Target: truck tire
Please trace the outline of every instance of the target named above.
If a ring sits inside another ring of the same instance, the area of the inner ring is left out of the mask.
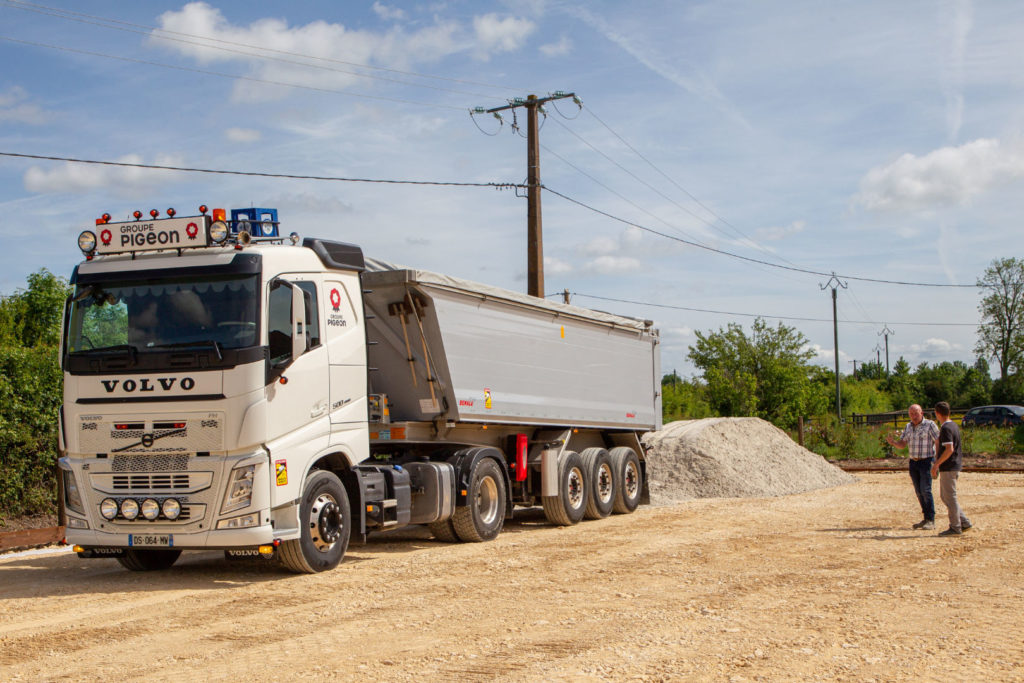
[[[542,504],[545,515],[549,522],[556,525],[565,526],[576,524],[582,519],[586,511],[587,499],[586,477],[584,473],[582,460],[579,454],[569,451],[564,454],[559,464],[558,473],[558,495],[542,497]]]
[[[470,474],[467,501],[466,506],[456,507],[452,520],[452,526],[459,539],[466,542],[477,542],[493,540],[503,528],[506,503],[506,494],[504,480],[500,467],[494,459],[487,457],[478,461]]]
[[[614,487],[615,491],[613,509],[617,513],[631,513],[638,507],[642,491],[642,473],[638,456],[632,448],[626,447],[618,447],[609,451],[614,479]]]
[[[456,533],[451,518],[445,520],[428,523],[428,527],[435,539],[443,542],[454,543],[461,541]]]
[[[157,549],[145,550],[128,548],[123,555],[117,557],[118,562],[127,569],[134,571],[146,571],[165,570],[171,567],[179,557],[182,551],[171,549]]]
[[[587,448],[581,454],[587,490],[587,502],[584,518],[589,519],[601,519],[611,514],[614,502],[614,476],[608,451],[603,448]]]
[[[278,552],[285,567],[296,573],[316,573],[332,569],[340,563],[347,549],[351,532],[349,499],[346,490],[336,475],[326,471],[314,471],[308,477],[300,504],[299,520],[300,538],[283,541]]]

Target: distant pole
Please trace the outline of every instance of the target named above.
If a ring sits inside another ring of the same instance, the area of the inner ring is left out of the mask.
[[[888,377],[890,373],[889,355],[888,338],[891,335],[895,335],[895,332],[888,328],[886,323],[884,328],[880,333],[879,331],[879,336],[884,336],[885,342],[886,368],[886,377]]]
[[[880,360],[881,347],[877,344],[876,345],[874,349],[876,352],[876,362],[879,366],[881,365]]]
[[[855,379],[857,379],[857,366],[858,360],[854,359],[856,360],[848,361],[853,364],[853,374]]]
[[[837,313],[837,288],[841,287],[845,289],[848,285],[839,280],[833,272],[829,281],[820,286],[821,290],[831,287],[832,304],[833,312],[835,376],[836,408],[836,413],[837,421],[841,422],[841,401],[838,336]]]

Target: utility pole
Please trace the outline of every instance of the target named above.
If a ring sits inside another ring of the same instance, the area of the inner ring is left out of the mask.
[[[880,337],[884,335],[885,343],[886,367],[886,377],[888,377],[890,373],[889,356],[888,337],[896,333],[888,328],[886,323],[884,329],[878,333]]]
[[[831,287],[832,304],[833,312],[834,344],[835,374],[836,408],[836,413],[837,421],[841,422],[841,398],[839,364],[838,328],[837,321],[837,288],[841,287],[845,289],[848,285],[839,280],[833,271],[829,281],[819,287],[822,290]]]
[[[857,379],[857,366],[858,360],[854,359],[856,360],[849,361],[847,361],[853,363],[853,374],[855,379]]]
[[[541,216],[541,196],[538,112],[544,113],[542,106],[547,102],[560,99],[571,98],[581,107],[579,100],[574,93],[567,93],[559,91],[540,98],[535,95],[511,100],[504,106],[487,109],[476,107],[471,113],[491,113],[499,117],[498,112],[524,107],[527,113],[527,190],[528,210],[527,214],[528,234],[527,245],[528,295],[544,298],[542,221]]]
[[[876,343],[874,350],[876,353],[876,362],[880,368],[881,363],[880,362],[880,357],[881,347]]]

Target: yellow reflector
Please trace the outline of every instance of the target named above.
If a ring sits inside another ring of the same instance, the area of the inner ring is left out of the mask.
[[[374,508],[374,506],[372,505],[367,505],[366,507],[366,511],[372,513]]]
[[[269,555],[273,554],[274,550],[274,545],[260,545],[259,548],[259,553],[262,555]]]
[[[85,549],[81,546],[77,544],[73,546],[73,551],[77,553],[80,553],[85,551]]]
[[[466,496],[468,495],[468,491],[466,490],[461,490],[461,494],[462,496]]]

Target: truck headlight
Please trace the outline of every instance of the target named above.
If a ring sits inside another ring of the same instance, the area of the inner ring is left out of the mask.
[[[165,517],[170,520],[175,520],[181,515],[181,505],[179,501],[172,498],[165,499],[162,504],[162,511]]]
[[[236,468],[232,472],[229,480],[224,503],[220,514],[228,513],[251,505],[255,464],[245,466]]]
[[[122,501],[120,508],[121,512],[125,519],[129,520],[133,520],[137,518],[139,514],[139,503],[133,499],[129,498]]]
[[[237,529],[254,527],[259,526],[259,513],[250,513],[241,516],[218,521],[216,528],[219,530],[226,529]]]
[[[65,496],[65,504],[68,509],[81,514],[85,514],[84,507],[79,489],[73,472],[66,470],[62,470]]]
[[[151,498],[146,498],[141,505],[141,513],[144,518],[151,521],[156,519],[159,515],[160,511],[160,506],[157,501]]]
[[[112,520],[117,516],[119,508],[117,502],[111,498],[105,498],[100,505],[100,513],[103,518],[108,520]]]

